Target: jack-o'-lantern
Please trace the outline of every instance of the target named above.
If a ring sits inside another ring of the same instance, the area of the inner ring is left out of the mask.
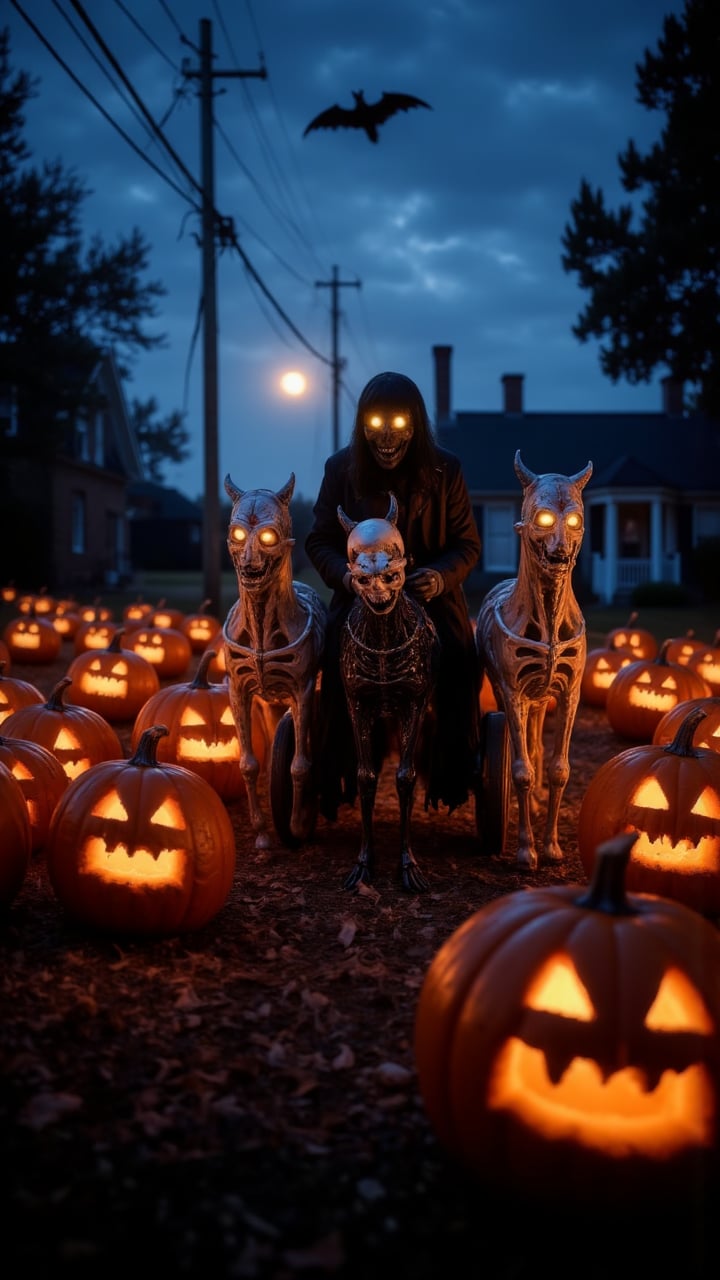
[[[656,727],[652,740],[655,745],[664,746],[672,741],[684,719],[690,711],[699,708],[704,712],[704,717],[696,727],[693,737],[694,746],[707,748],[720,753],[720,697],[706,697],[684,701],[666,713]]]
[[[149,698],[138,714],[132,731],[131,748],[136,747],[143,732],[154,724],[161,723],[167,727],[167,735],[159,741],[157,751],[158,759],[184,766],[205,779],[226,802],[244,795],[244,784],[239,766],[240,754],[239,741],[230,702],[227,682],[213,683],[208,682],[208,670],[214,656],[213,650],[207,650],[201,657],[195,677],[191,682],[170,685]],[[263,713],[256,698],[252,708],[252,745],[261,770],[265,768],[269,745]]]
[[[704,643],[696,638],[694,629],[689,628],[683,636],[671,637],[666,652],[667,661],[687,665],[693,654],[706,647]]]
[[[567,885],[523,889],[495,899],[466,920],[435,954],[421,988],[415,1022],[415,1050],[420,1091],[431,1124],[440,1143],[490,1185],[551,1204],[582,1201],[609,1206],[675,1202],[699,1185],[698,1176],[716,1177],[720,1154],[720,935],[711,923],[682,904],[656,895],[626,893],[623,878],[634,835],[625,833],[597,849],[591,886]]]
[[[55,631],[60,635],[63,640],[73,640],[81,624],[80,616],[74,607],[60,603],[49,619]]]
[[[0,589],[0,597],[4,603],[14,603],[17,598],[17,590],[13,581],[10,581]]]
[[[708,646],[704,646],[691,655],[688,664],[694,671],[704,679],[709,688],[711,694],[720,694],[720,630],[715,635],[712,644]]]
[[[69,787],[55,809],[46,846],[48,874],[53,891],[70,915],[92,927],[115,932],[159,936],[197,929],[209,922],[226,902],[233,884],[236,856],[233,827],[222,800],[208,783],[185,768],[156,761],[156,743],[166,728],[158,724],[145,731],[131,760],[99,763]]]
[[[222,625],[219,619],[208,611],[211,601],[207,598],[202,604],[199,611],[187,615],[182,619],[179,628],[189,639],[193,653],[201,653],[210,645],[221,630]]]
[[[626,625],[610,629],[605,638],[606,647],[620,648],[630,653],[634,659],[652,659],[657,655],[659,648],[657,639],[649,630],[637,626],[638,613],[634,610],[630,615]]]
[[[42,849],[46,841],[50,822],[55,806],[69,784],[69,780],[56,757],[46,748],[35,742],[25,739],[7,737],[0,735],[0,763],[4,764],[20,786],[27,808],[31,831],[33,852]]]
[[[19,615],[5,625],[3,639],[12,660],[28,664],[49,664],[57,658],[61,648],[62,641],[47,618],[36,616],[34,612]]]
[[[88,708],[64,703],[65,690],[73,681],[66,675],[54,687],[47,701],[22,707],[6,718],[3,724],[3,734],[12,737],[26,738],[39,743],[53,753],[60,762],[68,778],[72,781],[96,763],[116,759],[122,759],[124,755],[121,742],[114,728],[104,717]]]
[[[29,682],[5,674],[6,662],[0,659],[0,727],[7,718],[22,707],[37,704],[41,704],[45,701],[43,695],[37,687]]]
[[[592,648],[587,652],[580,685],[580,698],[585,705],[605,707],[608,691],[619,670],[633,662],[632,655],[625,649],[620,647],[613,642],[613,644]]]
[[[656,658],[635,660],[618,672],[608,691],[606,702],[606,714],[611,727],[619,736],[637,741],[651,742],[656,727],[663,715],[679,703],[695,698],[709,696],[710,688],[700,675],[687,666],[667,662],[666,651],[669,641],[665,640]]]
[[[720,914],[720,753],[694,744],[694,734],[705,713],[701,705],[696,705],[684,716],[671,743],[662,746],[651,743],[629,748],[604,763],[593,776],[583,796],[578,819],[578,848],[586,873],[590,874],[596,846],[620,832],[634,832],[636,836],[626,874],[626,884],[630,889],[667,895],[706,915]]]
[[[148,620],[147,625],[157,628],[181,630],[185,615],[184,611],[178,608],[167,606],[165,600],[161,600],[150,614]]]
[[[113,612],[111,608],[102,604],[100,599],[96,598],[92,604],[87,604],[80,607],[79,611],[81,622],[104,622],[113,620]]]
[[[141,625],[148,622],[153,611],[153,606],[148,602],[143,602],[140,596],[137,600],[124,607],[122,615],[127,630],[136,625]]]
[[[119,628],[119,624],[111,620],[87,620],[79,623],[75,633],[73,643],[74,651],[76,655],[89,651],[99,651],[108,647]]]
[[[189,639],[178,630],[172,628],[148,627],[144,626],[124,635],[123,646],[139,654],[153,666],[160,679],[171,679],[184,675],[191,661],[192,651]]]
[[[77,655],[69,665],[66,674],[73,680],[66,693],[67,701],[93,710],[112,722],[133,720],[148,699],[158,692],[160,683],[156,669],[138,653],[121,646],[126,629],[118,626],[108,646],[100,651],[88,650]]]
[[[39,592],[22,594],[18,599],[17,604],[19,613],[43,616],[51,615],[56,606],[56,601],[47,591],[44,586]]]
[[[5,764],[0,763],[0,907],[5,908],[11,904],[21,888],[30,865],[32,850],[32,836],[28,811],[21,787]]]

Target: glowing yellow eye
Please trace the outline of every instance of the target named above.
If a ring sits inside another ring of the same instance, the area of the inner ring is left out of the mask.
[[[395,415],[392,420],[392,427],[396,430],[404,430],[408,424],[408,419],[403,415]]]
[[[577,513],[572,513],[567,516],[567,527],[572,530],[576,530],[581,527],[582,521],[580,515]]]
[[[549,529],[554,527],[556,523],[556,517],[554,513],[548,510],[540,510],[535,514],[534,522],[538,528],[545,529]]]
[[[276,546],[279,540],[277,532],[271,528],[265,528],[260,531],[258,536],[261,544],[266,547]]]
[[[373,415],[368,418],[366,423],[367,427],[373,430],[380,430],[383,426],[383,418],[379,415]]]
[[[232,541],[243,545],[247,539],[247,531],[243,528],[239,526],[233,526],[230,532],[230,536]]]

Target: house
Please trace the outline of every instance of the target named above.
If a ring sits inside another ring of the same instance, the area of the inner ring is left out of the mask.
[[[135,481],[128,488],[128,517],[130,525],[130,553],[134,569],[157,570],[200,570],[202,562],[203,509],[176,489],[148,481]]]
[[[129,419],[121,379],[111,352],[102,355],[70,400],[75,408],[57,411],[53,420],[47,419],[45,441],[39,445],[36,433],[25,438],[14,386],[0,387],[0,440],[5,496],[0,512],[0,581],[15,580],[35,589],[96,590],[125,583],[131,577],[130,538],[127,504],[128,485],[143,478],[143,467],[137,441]]]
[[[437,441],[460,457],[483,544],[481,561],[470,585],[481,590],[517,572],[519,546],[513,525],[520,515],[521,489],[513,468],[516,449],[531,471],[574,474],[593,462],[593,475],[584,492],[586,532],[574,578],[579,593],[605,604],[625,602],[639,584],[658,582],[697,587],[696,559],[700,548],[716,545],[720,564],[720,423],[683,410],[683,386],[669,378],[664,380],[662,403],[657,412],[526,412],[523,399],[524,374],[503,374],[501,407],[494,411],[453,411],[451,388],[452,346],[437,346],[433,348],[435,383],[435,418]]]

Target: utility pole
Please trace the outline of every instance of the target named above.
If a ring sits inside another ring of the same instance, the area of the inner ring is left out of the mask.
[[[339,288],[344,287],[353,287],[360,288],[362,283],[358,280],[350,281],[341,281],[338,277],[338,266],[332,266],[332,279],[328,281],[315,281],[317,288],[328,287],[332,290],[331,312],[333,388],[332,453],[337,451],[339,447],[339,409],[341,374],[344,363],[339,354]]]
[[[184,62],[183,71],[186,78],[200,81],[201,132],[202,226],[202,272],[204,447],[203,566],[203,597],[211,601],[211,608],[218,612],[221,604],[221,549],[220,524],[217,341],[216,241],[218,231],[229,244],[232,238],[225,223],[218,228],[215,208],[214,181],[213,80],[217,78],[268,78],[265,67],[252,71],[219,71],[212,68],[212,29],[209,19],[201,19],[199,24],[200,36],[200,69],[192,70]]]

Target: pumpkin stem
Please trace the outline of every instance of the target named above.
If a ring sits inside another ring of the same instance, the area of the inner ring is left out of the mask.
[[[134,754],[128,763],[137,766],[155,767],[158,763],[157,756],[157,747],[160,738],[169,734],[169,730],[165,725],[157,724],[146,729],[142,734]]]
[[[654,661],[657,665],[671,665],[667,657],[667,653],[670,645],[672,642],[672,637],[667,637],[662,643],[658,653]]]
[[[121,652],[121,641],[126,629],[123,627],[119,627],[114,633],[106,649],[107,652],[111,653]]]
[[[582,896],[576,899],[576,905],[614,915],[633,915],[637,913],[628,900],[625,890],[625,874],[631,850],[639,834],[635,831],[619,834],[597,847],[590,886]]]
[[[194,689],[197,688],[209,688],[210,684],[207,673],[211,663],[217,656],[216,651],[209,649],[203,652],[193,681],[190,687]]]
[[[72,682],[72,678],[68,676],[64,676],[54,687],[45,705],[47,709],[55,711],[61,711],[65,710],[64,699],[64,691]]]
[[[630,613],[626,626],[629,627],[633,627],[637,621],[639,616],[637,610]]]
[[[665,752],[687,757],[698,753],[693,747],[693,740],[695,731],[700,721],[706,717],[708,711],[702,706],[697,706],[688,712],[682,721],[673,740],[664,747]]]
[[[203,614],[209,611],[209,608],[212,602],[210,598],[205,598],[202,602],[200,608],[198,612]]]

